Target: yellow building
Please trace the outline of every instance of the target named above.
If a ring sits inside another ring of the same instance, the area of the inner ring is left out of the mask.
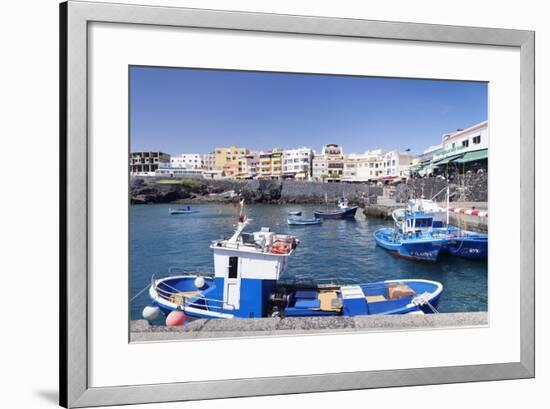
[[[217,170],[222,170],[225,176],[236,176],[239,172],[239,158],[249,153],[249,151],[247,148],[239,147],[232,145],[229,147],[219,147],[215,148],[214,153],[214,165]]]
[[[272,152],[270,151],[263,151],[259,153],[260,166],[259,173],[260,178],[270,178],[271,176],[271,162]]]
[[[274,148],[269,151],[263,151],[259,153],[259,177],[265,179],[278,179],[282,177],[283,173],[283,150],[279,148]]]
[[[282,167],[283,159],[283,153],[282,149],[275,148],[272,150],[271,159],[271,177],[274,178],[278,179],[282,177],[283,171],[283,165]]]

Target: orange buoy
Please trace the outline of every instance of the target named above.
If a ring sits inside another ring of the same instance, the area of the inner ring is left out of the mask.
[[[184,325],[186,318],[186,317],[183,311],[171,311],[166,318],[166,326],[180,326]]]
[[[286,244],[288,243],[277,242],[272,245],[272,247],[271,252],[274,254],[286,254],[290,252],[290,245]]]

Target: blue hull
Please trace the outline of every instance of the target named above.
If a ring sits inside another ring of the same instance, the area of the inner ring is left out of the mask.
[[[486,234],[462,230],[451,226],[437,230],[440,234],[444,234],[447,240],[443,248],[444,251],[454,256],[470,259],[486,259],[488,255],[488,235]]]
[[[432,262],[436,261],[445,243],[444,239],[432,237],[426,234],[421,235],[421,236],[403,240],[398,236],[394,236],[394,229],[384,228],[374,232],[374,237],[377,245],[397,255],[411,260],[428,261]]]
[[[448,240],[443,249],[454,256],[470,259],[486,259],[488,255],[488,239],[478,238],[460,237],[462,238],[455,238]]]
[[[319,210],[314,212],[314,216],[317,218],[330,218],[335,219],[354,218],[357,210],[357,207],[351,207],[349,208],[344,210],[326,211],[321,211]]]
[[[359,292],[359,296],[344,296],[344,290],[350,286],[314,286],[289,287],[285,292],[287,296],[284,307],[280,310],[283,315],[292,317],[323,316],[347,316],[405,314],[418,311],[433,313],[439,302],[443,287],[440,283],[427,280],[410,279],[412,280],[392,280],[361,284],[352,287]],[[216,282],[210,278],[205,278],[205,286],[198,293],[194,285],[196,276],[176,276],[156,281],[155,287],[150,287],[149,296],[153,304],[159,307],[164,316],[175,310],[184,311],[186,315],[196,318],[229,318],[238,317],[247,318],[248,315],[240,316],[238,310],[220,308],[220,304],[209,298],[209,294],[216,293]],[[271,294],[267,292],[260,295],[261,302],[265,303],[266,309],[263,316],[268,316],[270,312]],[[393,286],[404,288],[410,292],[396,295]],[[185,300],[175,301],[172,297],[180,297],[185,294]],[[331,296],[327,305],[325,295]],[[418,297],[423,298],[424,302],[418,302]],[[335,300],[337,306],[332,305]],[[276,291],[275,287],[270,291]]]

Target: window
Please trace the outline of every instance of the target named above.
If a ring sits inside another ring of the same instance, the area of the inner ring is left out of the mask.
[[[467,139],[465,140],[463,140],[462,143],[462,147],[468,147],[469,145],[469,140]]]
[[[476,135],[478,136],[473,137],[473,143],[475,144],[479,144],[481,141],[481,135]]]

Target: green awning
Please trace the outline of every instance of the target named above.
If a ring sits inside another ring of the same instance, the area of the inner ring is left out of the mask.
[[[458,159],[462,158],[465,155],[463,154],[458,154],[460,155],[455,155],[447,157],[432,164],[437,166],[442,165],[448,164],[450,162],[458,162]]]
[[[456,161],[459,163],[464,163],[476,161],[486,159],[488,158],[488,149],[484,149],[476,151],[468,152],[463,156],[463,157]]]

